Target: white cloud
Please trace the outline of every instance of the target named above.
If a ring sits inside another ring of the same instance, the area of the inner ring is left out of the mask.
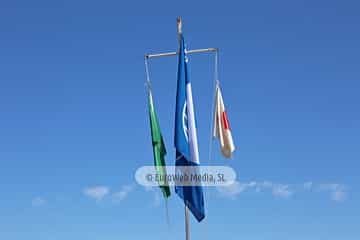
[[[113,196],[114,200],[118,202],[124,200],[129,194],[133,189],[133,186],[131,185],[124,185],[120,191],[113,193]]]
[[[335,202],[340,202],[345,201],[347,197],[347,193],[345,191],[341,190],[337,190],[333,192],[332,192],[331,196],[332,200],[337,201]]]
[[[105,196],[109,194],[110,190],[109,187],[105,186],[92,186],[94,187],[89,187],[84,189],[83,192],[85,195],[96,200],[97,201],[101,201]]]
[[[251,187],[256,187],[257,183],[253,181],[251,183],[250,181],[247,185],[247,187],[253,188]]]
[[[273,183],[269,181],[264,181],[261,185],[260,183],[260,188],[272,188],[273,187]]]
[[[291,195],[295,192],[291,190],[289,185],[281,184],[276,184],[269,181],[258,182],[252,181],[247,183],[243,183],[236,181],[233,184],[225,186],[217,187],[217,191],[219,192],[221,196],[226,197],[233,199],[235,199],[237,196],[245,191],[250,191],[252,190],[256,192],[270,191],[274,197],[288,198],[292,196]]]
[[[244,183],[236,181],[232,185],[217,187],[217,190],[220,196],[232,199],[234,199],[239,195],[246,191],[254,191],[258,193],[263,192],[270,192],[274,197],[283,198],[290,198],[294,194],[302,190],[309,193],[322,192],[329,192],[331,200],[338,202],[344,202],[348,197],[348,187],[344,185],[335,183],[329,184],[317,184],[311,181],[305,182],[301,185],[289,184],[284,184],[274,183],[270,181],[255,182],[255,181]]]
[[[290,198],[293,193],[293,191],[289,189],[289,186],[287,185],[279,184],[272,186],[272,192],[273,196],[285,198]]]
[[[280,184],[274,183],[270,181],[265,181],[261,183],[256,184],[258,185],[256,191],[258,192],[267,190],[271,191],[271,192],[274,197],[287,198],[291,197],[293,195],[294,191],[295,190],[291,190],[289,185],[284,184]]]
[[[309,181],[307,183],[306,181],[303,185],[304,189],[307,190],[312,190],[313,186],[313,182]]]
[[[32,199],[32,206],[36,207],[45,205],[46,204],[46,200],[44,198],[40,197],[34,197],[36,198]]]
[[[330,192],[331,199],[334,201],[338,202],[342,202],[346,200],[347,198],[347,188],[345,185],[333,183],[331,184],[324,184],[320,185],[320,190],[322,191],[326,191]]]
[[[217,191],[223,196],[228,197],[233,199],[242,192],[245,191],[246,187],[246,185],[239,183],[241,182],[236,181],[230,185],[222,186],[217,187]]]

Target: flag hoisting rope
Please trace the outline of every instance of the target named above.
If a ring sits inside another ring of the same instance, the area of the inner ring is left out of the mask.
[[[162,175],[162,176],[166,175],[166,169],[165,158],[166,152],[165,145],[161,133],[160,128],[154,106],[152,94],[151,84],[149,70],[147,61],[145,61],[146,79],[145,88],[146,86],[148,97],[149,113],[150,121],[151,135],[153,147],[154,161],[154,166],[158,174]],[[168,207],[168,199],[171,195],[169,186],[166,181],[164,182],[159,181],[159,186],[163,194],[165,201],[165,212],[166,222],[169,229],[170,227],[170,221]]]

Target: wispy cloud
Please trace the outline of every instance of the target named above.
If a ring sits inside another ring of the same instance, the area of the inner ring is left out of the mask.
[[[144,187],[144,189],[146,192],[150,192],[153,193],[153,197],[152,204],[154,207],[159,207],[161,205],[161,201],[162,197],[161,190],[157,187]]]
[[[307,183],[306,181],[303,185],[304,189],[307,190],[312,190],[313,188],[313,182],[309,181]]]
[[[110,193],[110,188],[106,186],[91,186],[93,187],[88,187],[83,190],[84,195],[91,198],[96,200],[97,202],[101,201],[104,197]]]
[[[217,190],[222,196],[227,197],[233,199],[235,198],[241,193],[248,190],[251,191],[259,192],[270,191],[274,197],[287,198],[291,197],[294,192],[295,191],[291,190],[289,185],[281,184],[277,184],[269,181],[257,182],[253,181],[244,183],[236,181],[233,184],[226,186],[217,187]]]
[[[284,198],[288,198],[292,196],[295,191],[294,189],[291,189],[290,185],[284,184],[274,183],[270,181],[263,181],[265,182],[260,182],[256,184],[257,186],[257,192],[268,191],[270,191],[274,197]]]
[[[32,199],[32,205],[33,207],[37,207],[45,205],[47,202],[44,198],[40,197],[36,197]]]
[[[321,184],[319,189],[322,191],[325,191],[330,192],[331,199],[334,201],[338,202],[342,202],[346,200],[347,198],[347,188],[345,185],[333,183],[331,184]]]
[[[125,199],[133,189],[135,187],[132,185],[124,185],[121,189],[121,190],[112,194],[113,198],[115,202],[119,202]]]
[[[291,198],[295,193],[300,192],[329,192],[330,194],[331,200],[338,202],[344,202],[348,197],[348,189],[345,185],[333,183],[334,184],[317,184],[311,181],[305,182],[301,185],[295,184],[290,184],[276,183],[269,181],[255,182],[257,181],[245,182],[241,182],[236,181],[232,185],[217,187],[217,191],[219,192],[220,196],[232,199],[236,198],[241,194],[246,191],[265,192],[270,192],[274,197],[281,198]]]
[[[289,185],[278,184],[273,186],[272,191],[273,196],[284,198],[288,198],[292,196],[294,192],[290,189]]]
[[[238,182],[240,181],[235,181],[235,182],[229,185],[217,187],[217,190],[222,196],[234,199],[241,193],[251,188],[253,188],[257,186],[256,182],[242,183]]]

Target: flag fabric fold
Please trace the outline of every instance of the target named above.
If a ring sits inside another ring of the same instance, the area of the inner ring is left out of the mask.
[[[188,60],[186,53],[184,39],[182,34],[180,34],[180,44],[178,64],[177,87],[176,103],[175,122],[175,136],[176,160],[176,166],[196,166],[200,167],[195,119],[195,118],[191,85],[189,77]],[[204,198],[202,186],[180,186],[176,185],[175,188],[176,193],[182,198],[185,204],[199,222],[205,218]]]
[[[232,154],[235,150],[235,146],[233,140],[229,122],[224,104],[219,84],[217,84],[216,87],[215,105],[214,118],[214,122],[213,137],[218,138],[220,143],[220,148],[222,153],[224,157],[228,158],[232,158]]]
[[[166,167],[165,160],[166,150],[163,138],[161,132],[160,127],[157,116],[154,106],[152,93],[149,85],[148,95],[149,113],[151,132],[153,150],[154,162],[154,166],[158,175],[161,176],[159,182],[158,182],[164,197],[167,198],[170,196],[170,189],[166,180]]]

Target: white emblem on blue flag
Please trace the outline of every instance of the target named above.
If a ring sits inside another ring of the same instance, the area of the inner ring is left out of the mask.
[[[185,100],[182,113],[182,120],[183,130],[187,143],[188,141],[188,125],[187,110],[187,105]]]

